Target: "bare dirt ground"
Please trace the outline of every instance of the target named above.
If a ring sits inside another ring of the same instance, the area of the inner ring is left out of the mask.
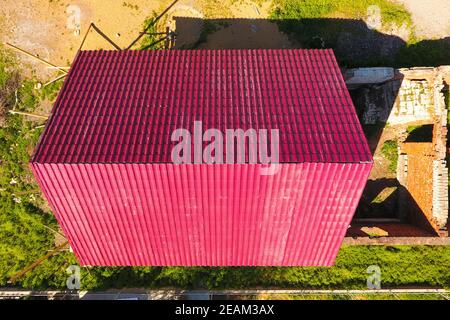
[[[14,44],[60,66],[68,66],[73,59],[91,22],[95,23],[108,36],[121,47],[126,47],[138,34],[141,30],[145,19],[152,16],[154,12],[160,12],[173,1],[167,0],[148,1],[144,0],[110,0],[106,1],[72,0],[23,0],[19,3],[14,0],[3,0],[0,9],[0,41]],[[219,2],[207,0],[180,0],[167,14],[162,23],[171,25],[173,29],[177,29],[173,17],[193,17],[201,19],[233,18],[262,19],[268,16],[272,1],[258,1],[244,0],[240,1],[226,0]],[[280,32],[275,24],[266,24],[262,26],[256,26],[252,23],[247,24],[243,30],[242,25],[236,22],[220,30],[208,37],[208,42],[203,44],[202,48],[220,48],[222,42],[224,47],[231,47],[236,32],[244,32],[247,36],[246,47],[264,47],[274,41],[278,47],[290,47],[290,42],[286,36]],[[82,49],[112,49],[112,46],[96,33],[91,31]],[[20,59],[24,64],[34,67],[39,77],[49,78],[56,73],[33,59],[19,54]],[[200,27],[181,30],[187,41],[195,42],[203,29]],[[79,23],[79,30],[77,34],[75,25]]]
[[[114,41],[121,47],[127,46],[137,35],[142,28],[144,20],[156,12],[161,12],[172,0],[99,0],[95,1],[83,0],[3,0],[0,9],[0,41],[13,43],[58,65],[69,66],[91,21],[99,27]],[[202,30],[201,20],[228,19],[207,35],[207,40],[200,44],[198,48],[288,48],[294,46],[287,36],[279,31],[277,26],[267,20],[272,4],[272,0],[224,0],[220,1],[204,0],[180,0],[169,12],[162,22],[169,25],[180,34],[176,47],[194,43],[200,38]],[[450,36],[450,0],[394,0],[405,5],[411,12],[419,37],[428,38],[442,38]],[[109,49],[113,47],[92,31],[84,44],[83,49]],[[20,55],[23,63],[32,65],[39,75],[45,78],[49,78],[56,73],[28,57]],[[182,25],[176,23],[176,17],[196,17],[200,24]],[[74,24],[79,23],[80,33],[76,33]],[[79,12],[79,21],[75,18]]]
[[[450,37],[450,0],[396,0],[396,2],[403,4],[407,10],[411,12],[413,21],[415,25],[417,36],[426,39],[437,39]]]
[[[207,41],[203,42],[197,47],[203,49],[232,49],[245,48],[249,49],[256,48],[289,48],[293,46],[291,41],[286,34],[280,32],[277,25],[267,20],[269,16],[272,3],[271,1],[253,1],[249,0],[233,1],[225,0],[221,5],[217,2],[205,1],[191,1],[190,5],[183,4],[177,5],[171,14],[172,26],[178,34],[175,48],[182,48],[196,42],[199,38],[202,32],[203,22],[199,20],[180,19],[182,17],[201,18],[210,23],[214,31],[207,34]]]
[[[3,0],[0,9],[0,37],[3,42],[10,42],[58,65],[67,66],[73,59],[75,54],[90,23],[93,22],[98,26],[120,46],[125,46],[138,34],[146,17],[150,16],[153,10],[158,10],[161,1],[129,0],[125,1],[119,0],[98,1],[78,0],[23,0],[19,2],[12,0]],[[87,49],[112,48],[107,42],[93,32],[88,38],[83,48]],[[44,67],[30,58],[20,55],[23,62],[32,64],[39,73]],[[79,15],[80,35],[75,34],[77,19],[77,11]]]
[[[383,128],[382,135],[375,140],[377,141],[369,141],[369,144],[376,143],[376,148],[373,157],[374,165],[370,175],[369,179],[374,180],[386,178],[396,179],[396,172],[390,172],[388,168],[390,163],[390,161],[383,156],[381,150],[385,141],[390,140],[396,140],[405,129],[404,126],[387,126]]]
[[[357,218],[392,218],[396,219],[398,216],[398,189],[399,185],[396,177],[396,173],[389,169],[390,161],[383,154],[381,150],[386,140],[396,140],[405,130],[405,126],[387,126],[378,129],[376,133],[369,135],[368,142],[373,154],[373,166],[368,181],[361,198],[356,215]],[[348,234],[355,234],[355,230],[351,230]]]

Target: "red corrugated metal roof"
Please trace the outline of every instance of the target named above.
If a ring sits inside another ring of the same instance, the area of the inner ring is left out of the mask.
[[[278,174],[268,176],[260,174],[260,164],[179,164],[44,164],[32,163],[33,171],[81,265],[130,265],[277,266],[327,266],[332,265],[354,213],[372,165],[368,163],[319,163],[281,164]]]
[[[332,52],[328,50],[227,50],[223,51],[174,51],[80,52],[59,95],[52,114],[31,163],[36,178],[81,264],[91,265],[332,265],[360,197],[372,165],[370,153],[351,101]],[[280,129],[280,166],[274,175],[261,174],[262,164],[173,164],[170,157],[172,131],[178,128],[192,129],[194,121],[202,121],[204,129]]]
[[[81,51],[77,56],[58,98],[32,161],[38,163],[171,163],[170,153],[174,145],[170,138],[172,131],[178,128],[186,128],[192,132],[194,120],[202,120],[204,128],[216,128],[223,131],[227,128],[280,129],[280,162],[362,162],[371,161],[371,155],[337,63],[331,50],[173,50],[166,51]]]

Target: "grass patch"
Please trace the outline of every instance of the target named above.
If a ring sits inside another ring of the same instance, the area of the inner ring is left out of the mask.
[[[340,64],[347,67],[378,66],[406,67],[419,66],[434,66],[450,64],[450,42],[443,40],[433,40],[419,41],[415,36],[411,15],[404,6],[387,0],[345,0],[341,1],[327,0],[276,0],[270,18],[278,23],[280,30],[288,34],[298,42],[302,48],[332,48]],[[368,20],[368,8],[373,5],[380,7],[381,25],[380,30],[370,29],[364,21]],[[395,35],[390,35],[389,31],[394,26],[402,35],[409,35],[406,41]]]
[[[15,91],[19,89],[20,85],[21,79],[20,75],[17,69],[17,65],[15,57],[12,55],[0,44],[0,128],[4,125],[7,110],[13,106],[15,102]]]
[[[426,125],[418,125],[408,126],[406,131],[408,132],[408,136],[407,137],[406,142],[432,142],[433,126],[432,124],[428,124]]]
[[[386,0],[343,0],[339,1],[327,0],[275,0],[275,9],[272,16],[274,18],[293,19],[316,18],[340,18],[363,19],[367,16],[369,7],[374,5],[380,8],[382,23],[386,26],[393,23],[400,27],[404,22],[408,26],[412,26],[412,20],[410,15],[402,5],[396,4]]]
[[[63,81],[57,81],[45,86],[44,86],[40,89],[39,90],[39,96],[41,100],[47,100],[52,101],[56,100],[57,96],[59,92],[62,87]]]
[[[393,140],[388,140],[386,141],[385,141],[381,149],[381,152],[384,157],[390,161],[389,168],[390,173],[395,173],[397,168],[398,156],[398,146],[397,141]]]
[[[408,134],[409,134],[415,130],[421,127],[421,125],[409,125],[406,130]]]
[[[450,64],[450,41],[444,40],[427,40],[419,41],[414,39],[407,43],[406,46],[401,48],[395,56],[394,66],[399,67],[437,66]]]
[[[340,251],[333,267],[170,267],[101,267],[81,268],[81,284],[83,289],[101,289],[131,287],[162,288],[173,287],[191,289],[234,289],[267,288],[324,289],[367,289],[367,268],[372,265],[378,265],[381,270],[381,288],[422,287],[450,288],[450,246],[343,246]],[[65,270],[69,264],[76,264],[72,253],[63,253],[50,259],[25,276],[21,281],[22,287],[64,288],[67,275]]]
[[[163,49],[164,47],[164,41],[154,44],[157,40],[158,40],[165,36],[163,35],[146,34],[143,37],[140,44],[140,50],[150,50]],[[146,19],[145,20],[143,24],[143,30],[146,30],[148,27],[147,33],[155,33],[160,32],[158,28],[158,23],[154,24],[151,27],[150,25],[153,21],[158,15],[154,10],[152,14],[152,15]]]
[[[54,246],[54,237],[45,226],[58,229],[56,221],[52,213],[42,211],[44,201],[39,194],[34,192],[38,187],[29,168],[28,163],[32,151],[42,131],[42,128],[36,129],[37,123],[25,120],[22,116],[9,114],[7,110],[12,109],[33,112],[41,99],[50,97],[57,88],[57,84],[48,88],[45,93],[34,90],[36,81],[31,79],[21,79],[14,58],[9,51],[1,50],[0,55],[0,75],[3,86],[0,88],[3,102],[1,106],[4,116],[3,122],[0,128],[0,263],[0,285],[6,285],[7,279],[43,255]],[[14,86],[4,85],[14,83]],[[42,278],[42,274],[37,276]]]

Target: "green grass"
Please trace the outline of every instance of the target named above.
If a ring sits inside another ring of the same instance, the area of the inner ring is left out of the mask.
[[[397,141],[392,140],[388,140],[386,141],[385,141],[381,149],[381,152],[384,157],[390,161],[389,167],[389,171],[393,173],[395,173],[397,168],[398,156],[398,152],[397,148],[398,146]]]
[[[343,246],[340,251],[333,267],[145,267],[101,267],[81,268],[82,281],[82,289],[96,289],[101,290],[111,288],[136,287],[155,288],[165,288],[169,287],[199,289],[238,289],[261,288],[312,289],[367,289],[367,268],[372,265],[378,265],[381,270],[381,288],[423,287],[450,288],[450,246]],[[25,287],[44,288],[64,288],[66,276],[65,270],[69,264],[76,264],[72,253],[63,253],[52,258],[41,265],[21,279],[20,284]]]
[[[46,86],[41,88],[38,92],[39,98],[42,100],[47,100],[52,101],[56,100],[58,94],[62,86],[63,81],[56,81]]]
[[[419,66],[434,66],[450,64],[450,42],[442,40],[433,40],[421,41],[416,38],[410,13],[402,5],[386,0],[345,0],[341,1],[327,0],[276,0],[274,8],[270,17],[279,24],[280,30],[287,33],[298,42],[302,48],[333,48],[340,64],[347,67],[378,66],[406,67]],[[364,21],[367,17],[368,9],[372,4],[380,8],[382,25],[381,30],[369,30]],[[406,42],[399,38],[385,33],[393,24],[398,27],[405,26],[409,36]]]
[[[408,134],[413,132],[415,130],[421,127],[421,125],[409,125],[406,130]]]
[[[50,212],[44,212],[41,208],[45,201],[37,194],[24,192],[38,189],[28,165],[30,155],[41,133],[42,128],[36,129],[37,123],[28,121],[21,116],[9,114],[7,110],[12,109],[33,112],[42,99],[51,97],[58,88],[58,84],[51,86],[44,92],[39,92],[34,89],[36,81],[32,79],[21,79],[18,75],[19,70],[11,53],[0,48],[0,76],[3,85],[0,89],[3,102],[1,106],[4,120],[0,128],[0,263],[0,282],[3,286],[8,278],[44,254],[53,247],[54,237],[45,226],[57,228],[56,220]]]
[[[12,55],[0,44],[0,126],[4,121],[5,117],[6,109],[14,104],[15,100],[14,92],[18,89],[21,81],[19,73],[17,69],[17,63],[15,57]]]
[[[149,50],[162,49],[164,46],[164,41],[154,44],[156,41],[163,37],[163,35],[156,35],[146,34],[148,35],[144,35],[141,41],[140,45],[140,49],[143,50]],[[159,30],[158,29],[158,25],[157,23],[149,27],[149,26],[158,15],[157,13],[153,11],[152,15],[145,20],[143,24],[143,28],[144,30],[148,28],[147,33],[156,33],[161,31]]]
[[[275,0],[275,10],[273,14],[274,19],[281,17],[284,19],[321,18],[338,17],[343,18],[362,19],[367,16],[368,8],[374,4],[380,8],[383,24],[395,23],[398,27],[405,23],[409,26],[413,25],[410,15],[403,6],[387,0],[343,0],[339,1],[329,0]]]
[[[401,67],[437,66],[450,64],[450,41],[446,40],[424,40],[420,41],[415,38],[407,43],[405,47],[401,48],[395,56],[394,66]]]

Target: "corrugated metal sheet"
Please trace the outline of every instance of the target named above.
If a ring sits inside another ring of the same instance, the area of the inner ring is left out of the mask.
[[[300,164],[283,164],[277,175],[265,176],[259,174],[259,164],[222,165],[190,164],[181,165],[163,164],[39,164],[33,163],[32,167],[44,193],[48,199],[81,264],[92,265],[219,265],[243,266],[271,265],[286,266],[294,265],[317,266],[332,265],[351,219],[371,168],[371,164],[304,163]]]
[[[64,84],[31,162],[32,170],[81,263],[87,265],[332,265],[363,189],[371,167],[371,155],[332,51],[328,50],[226,50],[222,51],[174,51],[80,52]],[[201,120],[205,129],[280,129],[280,171],[272,176],[260,175],[260,164],[171,164],[171,131],[180,127],[192,130],[194,120]]]
[[[192,132],[194,120],[202,120],[205,128],[216,128],[222,131],[228,128],[253,129],[280,129],[280,162],[347,162],[370,161],[371,155],[337,63],[331,50],[183,50],[159,51],[83,51],[78,54],[52,112],[51,117],[32,161],[43,163],[171,163],[170,154],[175,143],[171,142],[170,135],[176,128],[186,128]]]

